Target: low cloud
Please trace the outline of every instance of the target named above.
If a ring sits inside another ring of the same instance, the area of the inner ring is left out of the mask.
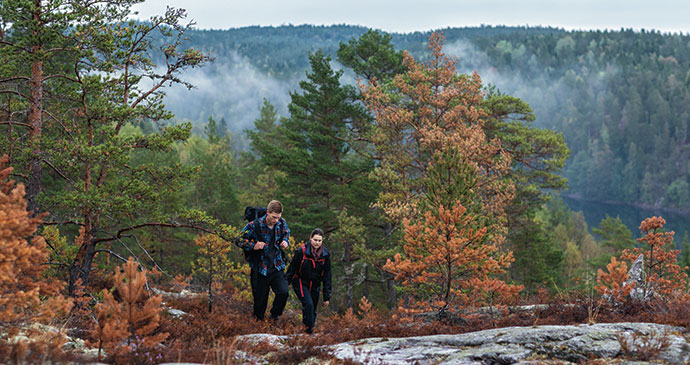
[[[182,77],[196,87],[190,90],[180,85],[176,85],[168,89],[165,101],[167,108],[175,114],[176,118],[181,120],[186,119],[198,123],[206,123],[210,115],[217,121],[225,118],[229,130],[236,133],[248,128],[253,128],[253,123],[261,115],[259,110],[265,99],[269,100],[278,110],[279,115],[287,116],[287,105],[290,100],[289,92],[298,87],[298,80],[285,81],[274,78],[259,71],[245,58],[233,54],[228,58],[215,61],[201,68],[187,71]]]
[[[554,117],[563,113],[564,108],[569,107],[576,103],[578,98],[586,97],[597,98],[608,89],[608,81],[617,71],[615,67],[611,66],[604,72],[600,70],[583,69],[581,65],[571,65],[574,70],[570,75],[565,75],[571,67],[563,67],[561,72],[552,77],[542,74],[537,77],[524,77],[522,72],[501,70],[492,65],[486,53],[482,51],[465,39],[447,44],[444,48],[444,52],[448,55],[457,58],[456,68],[459,73],[469,73],[476,71],[480,76],[484,85],[490,84],[496,86],[502,93],[519,97],[531,106],[536,116],[535,127],[546,128],[560,130],[562,126]],[[511,50],[514,57],[521,57],[529,63],[537,62],[536,58],[523,49],[513,48],[509,43],[505,43],[506,49]],[[576,83],[583,82],[587,91],[585,95],[577,91]],[[542,70],[546,68],[536,64],[537,69]],[[590,105],[594,105],[594,101],[589,101]]]

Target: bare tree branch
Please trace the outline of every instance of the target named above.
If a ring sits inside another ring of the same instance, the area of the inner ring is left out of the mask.
[[[21,76],[15,76],[7,78],[3,79],[0,79],[0,83],[3,83],[18,80],[26,81],[30,81],[30,79],[29,77]]]
[[[24,94],[17,91],[11,90],[0,90],[0,94],[13,94],[19,96],[23,98],[28,99],[28,96]]]
[[[133,252],[126,243],[124,243],[120,238],[116,239],[121,243],[123,247],[129,251],[132,257],[137,263],[140,270],[145,271],[146,267],[142,265],[140,260]],[[149,278],[145,277],[145,285],[150,298],[151,294],[151,290],[149,286],[148,279]]]
[[[192,224],[163,223],[155,222],[151,222],[149,223],[145,223],[121,229],[117,232],[114,236],[101,238],[94,240],[94,243],[106,242],[110,241],[117,240],[122,237],[123,233],[137,229],[145,227],[158,227],[181,228],[190,228],[199,230],[208,233],[214,234],[218,234],[218,232],[211,230]],[[221,236],[222,238],[227,240],[226,238]]]
[[[69,224],[81,226],[84,226],[84,224],[79,222],[71,221],[67,221],[59,222],[53,221],[51,222],[44,222],[41,224],[46,225],[65,225]]]
[[[49,111],[43,110],[43,113],[47,114],[49,117],[55,121],[60,124],[64,131],[69,135],[73,142],[75,139],[71,132],[69,128],[66,127],[62,121],[56,117],[51,113]]]
[[[49,75],[43,78],[43,80],[44,82],[51,79],[56,78],[62,78],[72,82],[77,82],[79,81],[75,79],[66,75],[59,74],[55,74],[53,75]]]
[[[43,160],[41,161],[45,163],[50,167],[64,179],[72,186],[74,186],[74,182],[69,178],[61,171],[50,162],[49,161],[45,159],[40,159]]]
[[[22,126],[33,129],[33,128],[30,124],[18,122],[6,121],[0,121],[0,125],[17,125]]]
[[[138,239],[135,235],[128,235],[122,237],[129,237],[134,239],[138,246],[146,255],[151,261],[153,263],[154,267],[158,269],[159,271],[167,276],[172,278],[172,276],[170,275],[162,269],[152,257],[148,251],[142,246]]]
[[[121,256],[111,250],[105,249],[99,249],[95,250],[95,253],[104,252],[105,252],[119,259],[124,262],[127,262],[127,259],[125,259]]]

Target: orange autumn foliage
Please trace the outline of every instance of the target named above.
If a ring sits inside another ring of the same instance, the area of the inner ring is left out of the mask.
[[[4,155],[0,160],[0,331],[4,334],[0,342],[0,358],[19,362],[23,362],[30,351],[36,351],[37,346],[21,341],[9,343],[7,340],[16,335],[21,327],[33,322],[49,322],[59,315],[68,313],[73,302],[60,294],[65,284],[58,280],[41,278],[46,269],[49,255],[44,237],[34,236],[29,243],[28,239],[36,233],[37,227],[42,221],[41,216],[32,218],[27,210],[27,203],[25,199],[25,190],[22,184],[15,185],[9,178],[12,168],[7,166],[8,158]],[[45,351],[52,352],[61,348],[62,337],[58,336],[45,342],[48,346]],[[27,333],[30,338],[34,336]]]
[[[470,193],[479,196],[484,215],[503,216],[505,207],[514,196],[514,185],[504,177],[509,171],[512,162],[509,154],[502,149],[500,139],[489,140],[484,132],[483,127],[488,117],[480,106],[484,96],[480,77],[475,72],[471,75],[458,75],[455,68],[456,60],[442,53],[444,36],[440,33],[433,33],[429,38],[430,60],[426,63],[417,62],[405,51],[403,60],[408,72],[396,76],[392,85],[382,85],[374,81],[371,85],[361,87],[367,107],[374,113],[377,126],[371,138],[380,163],[372,175],[383,186],[376,205],[380,208],[396,223],[405,218],[421,217],[421,201],[428,190],[424,182],[436,157],[449,154],[460,156],[452,170],[467,168],[478,178]],[[501,238],[502,227],[498,225],[489,230],[491,235],[498,231],[497,240]],[[455,198],[445,205],[452,205]]]
[[[396,280],[400,282],[407,296],[400,310],[408,313],[432,310],[443,308],[455,311],[467,306],[490,305],[508,302],[516,298],[523,286],[509,285],[495,277],[503,273],[513,260],[512,253],[501,253],[496,245],[483,242],[482,238],[486,233],[486,227],[476,229],[475,217],[466,213],[466,209],[459,202],[451,209],[445,209],[442,205],[438,210],[438,214],[426,213],[423,222],[412,223],[408,220],[404,220],[405,232],[404,257],[399,254],[385,264],[384,268],[395,275]]]
[[[688,295],[688,275],[677,263],[677,258],[680,251],[673,249],[673,243],[674,231],[662,232],[662,228],[666,223],[665,219],[660,216],[648,218],[641,222],[639,229],[644,236],[636,240],[647,247],[624,250],[621,255],[621,259],[631,262],[637,258],[640,254],[644,254],[644,266],[646,275],[645,282],[645,294],[649,291],[661,297],[669,299]]]
[[[8,178],[13,168],[5,167],[8,160],[7,156],[3,156],[0,161],[0,325],[20,324],[27,321],[47,321],[54,318],[56,314],[68,312],[71,307],[71,301],[59,295],[64,283],[50,279],[41,279],[41,274],[45,271],[49,255],[44,237],[34,236],[29,243],[26,238],[33,236],[42,220],[40,216],[31,218],[26,209],[25,190],[21,183],[14,187],[14,182]]]
[[[640,231],[644,236],[636,240],[646,246],[631,249],[627,249],[622,252],[620,258],[621,264],[613,257],[607,268],[609,273],[599,272],[600,284],[596,289],[601,293],[613,295],[622,299],[626,297],[633,288],[623,286],[623,282],[627,279],[626,262],[631,263],[637,259],[640,255],[644,255],[644,285],[641,289],[643,297],[656,297],[670,300],[675,299],[690,300],[688,292],[688,274],[677,264],[678,250],[673,249],[673,242],[674,232],[663,232],[663,227],[666,222],[662,217],[650,217],[641,222]]]
[[[96,312],[97,322],[92,330],[92,335],[99,343],[99,358],[101,347],[111,351],[114,357],[124,361],[123,357],[135,355],[142,351],[153,353],[156,346],[168,337],[168,333],[158,331],[159,328],[162,296],[148,296],[145,286],[146,282],[146,272],[140,271],[137,263],[130,257],[128,262],[117,268],[114,275],[115,288],[120,299],[118,302],[110,291],[103,290],[103,302],[96,305]],[[147,362],[145,358],[137,358],[137,362],[143,363]]]
[[[607,273],[600,269],[598,271],[597,285],[595,289],[600,295],[608,297],[617,302],[624,302],[635,286],[634,282],[623,284],[629,279],[628,268],[625,262],[617,260],[615,257],[611,257],[611,262],[606,266]]]

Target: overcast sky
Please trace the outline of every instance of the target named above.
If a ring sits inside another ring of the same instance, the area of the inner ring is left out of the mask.
[[[690,33],[690,0],[459,0],[234,0],[147,0],[143,3],[133,8],[140,12],[140,17],[147,18],[151,15],[164,13],[166,5],[187,9],[189,19],[195,20],[199,29],[224,29],[255,25],[269,26],[310,24],[321,25],[344,24],[365,26],[390,32],[404,32],[423,31],[449,27],[460,27],[486,25],[552,26],[573,30],[608,29],[628,28]]]

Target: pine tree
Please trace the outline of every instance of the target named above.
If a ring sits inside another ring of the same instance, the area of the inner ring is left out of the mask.
[[[689,297],[688,290],[688,276],[683,267],[679,266],[677,261],[679,250],[673,249],[673,240],[674,232],[664,232],[663,227],[667,221],[661,217],[652,217],[641,221],[640,230],[644,236],[636,240],[646,246],[623,250],[620,256],[621,266],[635,261],[640,255],[644,255],[644,282],[641,288],[634,288],[642,291],[642,298],[656,297],[666,300],[682,299],[686,301]],[[600,292],[607,292],[619,288],[619,290],[629,290],[623,286],[623,282],[626,278],[615,272],[623,269],[616,270],[616,258],[612,257],[608,267],[609,273],[599,271],[600,281],[603,281],[597,289]],[[603,276],[607,280],[600,280]]]
[[[562,251],[549,240],[540,221],[535,219],[537,211],[552,196],[548,193],[566,188],[566,180],[557,173],[563,168],[570,152],[562,135],[552,130],[535,128],[532,124],[536,118],[532,110],[522,99],[500,93],[495,87],[489,87],[482,105],[489,116],[483,128],[488,138],[497,138],[501,140],[501,145],[511,156],[511,170],[507,173],[515,185],[515,198],[506,206],[507,244],[514,253],[516,261],[510,270],[513,278],[530,287],[547,282],[558,281],[558,276],[563,264]]]
[[[511,253],[500,253],[496,244],[487,244],[483,238],[487,233],[487,227],[476,229],[476,216],[470,213],[458,202],[451,210],[440,206],[436,212],[427,211],[422,222],[412,223],[405,218],[404,257],[398,253],[392,261],[388,261],[384,267],[395,274],[408,300],[408,305],[401,300],[401,310],[406,311],[423,311],[443,309],[457,311],[467,306],[492,305],[514,301],[523,286],[509,285],[494,277],[503,273],[513,260]]]
[[[605,218],[601,222],[599,227],[591,229],[593,233],[601,236],[599,244],[604,252],[600,255],[591,260],[590,264],[596,269],[602,268],[609,261],[610,257],[619,257],[624,249],[632,249],[635,245],[635,241],[632,237],[632,232],[621,222],[620,217],[612,218],[607,214]]]
[[[632,263],[640,254],[644,254],[645,285],[643,289],[645,298],[650,294],[666,298],[677,298],[687,294],[688,286],[688,274],[677,264],[678,250],[673,249],[673,240],[674,232],[663,232],[663,226],[667,223],[661,216],[648,218],[642,221],[639,228],[643,236],[636,241],[647,245],[642,247],[622,250],[621,259]]]
[[[240,205],[237,188],[239,169],[235,155],[232,151],[231,134],[228,134],[224,137],[217,133],[217,125],[213,117],[209,117],[208,123],[204,127],[207,140],[197,136],[192,136],[184,146],[177,146],[178,150],[183,157],[185,166],[199,170],[195,177],[188,182],[189,196],[189,203],[196,208],[223,222],[234,225],[240,224],[241,216]]]
[[[126,20],[132,2],[105,2],[100,6],[89,7],[88,12],[102,12],[95,19],[74,17],[60,13],[63,9],[45,9],[64,17],[65,26],[77,44],[72,44],[67,56],[58,59],[70,74],[64,77],[71,81],[56,91],[55,112],[51,114],[51,124],[42,126],[41,149],[51,151],[40,158],[52,169],[43,171],[43,178],[51,180],[51,187],[38,195],[42,209],[51,210],[52,224],[73,228],[84,227],[83,243],[71,263],[69,289],[74,294],[77,281],[88,286],[91,267],[96,253],[109,251],[100,247],[112,241],[132,242],[121,236],[141,228],[154,226],[165,227],[193,226],[189,217],[200,218],[201,214],[185,210],[177,195],[184,180],[191,177],[193,170],[166,159],[173,143],[189,138],[191,128],[189,124],[161,126],[160,132],[144,135],[125,134],[129,123],[145,118],[156,122],[172,117],[162,104],[163,86],[169,82],[191,86],[179,77],[185,69],[199,66],[208,60],[207,56],[193,49],[181,50],[182,36],[188,27],[180,24],[184,11],[169,9],[166,14],[141,23]],[[166,66],[162,71],[154,69],[155,63],[148,57],[154,34],[160,32],[162,36],[159,40],[161,58]],[[149,163],[132,163],[136,157],[149,156]],[[150,85],[143,85],[142,80],[148,77],[155,81]],[[179,204],[173,209],[167,209],[176,199]],[[28,142],[22,142],[23,147],[36,147]],[[17,7],[6,11],[22,11],[23,7]],[[55,79],[65,79],[56,73]]]
[[[38,226],[42,221],[43,214],[32,218],[27,208],[23,183],[17,185],[9,178],[12,168],[6,166],[9,159],[7,155],[0,157],[0,228],[0,290],[0,330],[4,334],[0,344],[0,356],[8,360],[13,347],[27,345],[22,341],[7,343],[8,339],[17,334],[18,328],[30,322],[47,322],[70,311],[72,300],[62,297],[61,292],[65,284],[54,278],[44,278],[43,274],[47,268],[48,254],[45,238],[35,235]],[[16,358],[16,362],[22,362],[22,358]]]
[[[204,278],[207,283],[209,306],[209,312],[212,312],[213,294],[214,284],[222,283],[230,278],[231,268],[230,254],[232,249],[230,242],[226,241],[215,235],[200,235],[195,238],[194,242],[198,249],[199,258],[195,262],[193,266],[193,273]]]
[[[321,50],[309,55],[311,69],[307,74],[307,80],[300,82],[302,93],[292,92],[289,107],[290,117],[282,120],[276,129],[281,138],[276,144],[276,135],[268,132],[269,125],[261,125],[265,133],[250,133],[252,145],[259,153],[264,164],[281,172],[282,176],[278,177],[279,196],[285,207],[291,230],[296,237],[306,237],[316,227],[323,228],[327,241],[332,242],[331,251],[344,254],[346,282],[353,282],[353,265],[356,259],[353,255],[353,241],[349,239],[338,242],[330,239],[330,234],[339,229],[337,216],[344,211],[353,216],[367,217],[369,213],[369,204],[374,198],[377,188],[367,177],[373,166],[373,160],[356,152],[363,147],[353,131],[357,126],[369,120],[365,109],[356,102],[356,93],[353,87],[339,84],[343,71],[334,71],[330,65],[331,60]],[[350,296],[346,301],[350,306],[353,301]]]
[[[0,134],[8,137],[8,150],[13,159],[13,163],[23,162],[27,166],[21,166],[28,174],[27,189],[28,209],[36,214],[40,210],[37,197],[41,190],[43,165],[42,156],[45,149],[43,138],[44,123],[47,115],[57,115],[57,111],[50,107],[50,102],[58,93],[56,89],[72,80],[68,67],[62,62],[50,62],[74,55],[79,48],[77,39],[69,40],[78,33],[78,29],[70,29],[67,25],[71,17],[79,18],[87,24],[92,21],[99,22],[98,7],[89,8],[77,2],[66,6],[38,1],[10,0],[1,2],[0,9],[1,28],[0,57],[3,61],[3,67],[0,67],[0,92],[7,96],[5,112],[9,116],[7,132]],[[24,147],[28,146],[29,153],[25,154]],[[16,113],[22,108],[25,113]]]
[[[360,77],[364,77],[366,82],[372,82],[377,79],[380,82],[390,79],[399,74],[405,73],[406,69],[403,63],[403,52],[395,50],[392,44],[392,35],[371,29],[366,32],[356,39],[351,39],[347,44],[340,42],[337,54],[338,61],[345,66],[351,68],[354,73]]]
[[[464,176],[455,175],[455,192],[445,191],[445,197],[435,194],[426,197],[426,203],[438,208],[441,204],[459,200],[473,213],[480,213],[497,229],[490,229],[489,239],[502,241],[504,230],[501,223],[505,218],[505,208],[513,196],[514,186],[506,177],[512,161],[497,139],[488,139],[482,128],[488,117],[482,106],[481,80],[478,75],[457,75],[455,71],[455,61],[442,53],[443,38],[441,34],[435,33],[429,37],[429,47],[433,55],[427,64],[420,64],[405,52],[404,63],[409,72],[395,77],[393,91],[375,83],[363,89],[368,108],[376,115],[376,128],[372,140],[380,163],[375,170],[373,175],[383,188],[375,205],[384,211],[393,222],[400,222],[404,218],[413,218],[422,216],[419,212],[429,188],[433,188],[433,179],[426,179],[431,173],[439,176],[461,170]],[[443,171],[433,172],[432,166]]]
[[[407,71],[406,67],[403,63],[403,52],[396,50],[392,43],[392,35],[374,30],[369,30],[357,38],[353,38],[346,43],[340,42],[337,54],[337,60],[343,65],[350,68],[358,78],[358,83],[365,82],[371,83],[376,82],[387,85],[391,83],[394,77]],[[353,252],[361,258],[360,263],[364,266],[363,293],[366,297],[370,295],[369,287],[371,283],[380,283],[388,308],[393,309],[397,302],[393,278],[391,274],[382,269],[388,259],[397,251],[394,242],[400,238],[391,222],[387,221],[380,211],[376,211],[373,220],[369,219],[361,223],[365,229],[366,237],[362,243],[354,246]],[[360,149],[359,153],[376,160],[371,141],[375,128],[373,116],[370,112],[370,120],[356,125],[353,131],[357,140],[365,141],[368,148]],[[365,101],[360,89],[358,97],[361,101]],[[375,274],[381,279],[371,278],[370,274]]]
[[[503,151],[497,139],[488,140],[483,130],[487,115],[480,105],[483,97],[479,75],[456,75],[455,60],[442,54],[443,38],[441,34],[435,33],[428,38],[432,57],[427,64],[419,63],[405,52],[403,62],[407,72],[396,76],[393,81],[382,85],[375,82],[363,88],[362,92],[367,106],[376,117],[371,139],[376,157],[380,162],[371,176],[383,187],[375,206],[382,210],[395,228],[403,221],[407,227],[425,224],[428,230],[434,230],[433,224],[448,219],[436,215],[459,206],[471,218],[466,229],[485,233],[472,238],[478,250],[496,250],[504,241],[505,208],[512,198],[514,189],[506,174],[510,166],[510,156]],[[433,255],[442,254],[425,247],[429,256],[409,251],[408,230],[402,248],[406,256],[396,256],[396,261],[387,263],[384,267],[399,278],[412,275],[424,260],[445,260]],[[451,290],[454,297],[469,294],[445,281],[443,289],[433,288],[437,300],[448,301]],[[493,282],[497,291],[500,286],[493,275],[486,275],[480,279],[485,290],[489,288],[488,282]],[[395,263],[410,262],[409,271],[405,273],[395,268]],[[507,253],[500,269],[491,274],[498,274],[513,261]],[[494,294],[494,289],[475,294],[478,301]],[[438,243],[431,238],[426,245],[432,246]],[[463,300],[445,302],[462,305]],[[476,273],[470,268],[468,277]],[[438,296],[439,290],[447,295]],[[427,299],[428,292],[421,294]],[[421,271],[414,274],[423,276]]]
[[[598,269],[598,284],[595,288],[600,295],[607,296],[611,299],[617,302],[622,302],[626,300],[628,296],[634,288],[634,283],[624,283],[629,279],[628,268],[625,261],[618,261],[615,257],[611,257],[610,263],[606,266],[607,272],[604,272],[602,269]]]
[[[126,263],[116,269],[114,275],[115,289],[120,300],[116,300],[114,294],[104,288],[102,293],[104,300],[95,306],[97,320],[92,331],[92,336],[99,342],[99,358],[101,348],[110,349],[115,359],[128,357],[140,358],[138,362],[146,362],[146,358],[141,355],[147,352],[151,355],[157,351],[156,346],[168,337],[168,333],[159,331],[162,296],[148,296],[146,285],[146,271],[139,271],[139,266],[131,256]]]
[[[286,173],[276,167],[268,165],[261,159],[257,159],[256,153],[247,153],[241,154],[241,173],[242,179],[239,197],[241,202],[241,206],[255,206],[265,204],[278,196],[278,180],[285,178]],[[261,156],[261,150],[265,151],[267,146],[271,146],[276,149],[286,148],[284,135],[278,130],[277,109],[265,98],[260,109],[260,117],[254,121],[255,130],[244,130],[251,142],[252,150]]]

